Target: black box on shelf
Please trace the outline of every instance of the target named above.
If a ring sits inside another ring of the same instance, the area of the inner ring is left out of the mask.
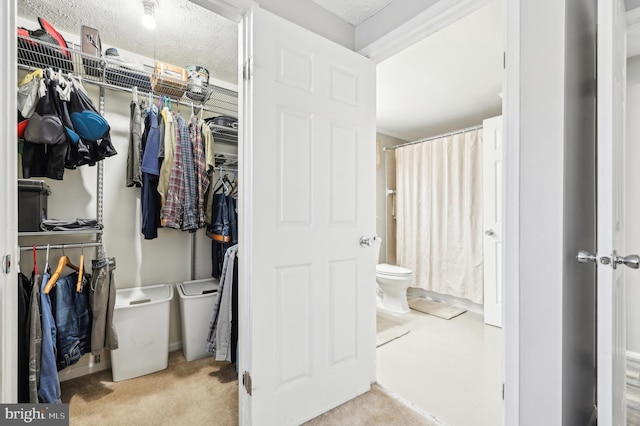
[[[49,187],[43,180],[18,179],[18,232],[28,232],[41,231],[40,226],[42,221],[47,219],[47,199],[51,192]]]

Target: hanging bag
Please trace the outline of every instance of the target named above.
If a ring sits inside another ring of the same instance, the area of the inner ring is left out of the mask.
[[[60,69],[66,72],[72,72],[73,68],[72,57],[65,40],[61,35],[46,19],[38,17],[38,19],[41,29],[31,30],[24,28],[17,28],[18,40],[18,62],[25,65],[36,68],[42,68],[51,67],[55,69]]]
[[[48,76],[45,80],[46,88],[46,92],[38,101],[35,111],[31,117],[25,129],[24,136],[26,141],[37,144],[41,144],[54,145],[66,142],[67,137],[65,128],[57,112],[53,92],[55,89],[50,78]]]
[[[78,83],[75,80],[73,83],[74,87],[70,95],[69,110],[71,122],[76,133],[82,138],[88,141],[97,141],[106,136],[110,129],[108,122],[98,113],[93,104],[89,98]]]

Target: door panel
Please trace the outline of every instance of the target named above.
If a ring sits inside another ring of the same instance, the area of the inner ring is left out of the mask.
[[[503,215],[503,130],[502,115],[483,121],[483,219],[484,241],[483,245],[484,303],[484,323],[502,328],[502,257]]]
[[[620,255],[625,255],[622,198],[622,185],[624,173],[623,148],[624,144],[626,71],[626,18],[623,0],[600,0],[598,4],[598,137],[597,233],[599,263],[597,274],[597,339],[598,343],[597,376],[598,425],[626,425],[625,358],[626,342],[624,266],[614,268],[616,252]]]
[[[251,323],[241,337],[241,368],[251,374],[252,396],[241,390],[241,424],[272,425],[300,424],[368,390],[374,361],[375,329],[375,247],[360,247],[360,236],[372,236],[375,231],[375,68],[369,60],[256,7],[243,23],[253,27],[245,55],[252,56],[251,78],[244,85],[245,124],[246,138],[242,151],[243,201],[241,214],[243,218],[240,259],[245,262],[240,284],[249,294],[249,303],[241,318]]]

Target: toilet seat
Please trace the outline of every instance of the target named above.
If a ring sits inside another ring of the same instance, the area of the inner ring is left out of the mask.
[[[380,275],[393,276],[404,277],[411,276],[412,272],[410,269],[395,265],[385,264],[377,264],[376,267],[376,274]]]

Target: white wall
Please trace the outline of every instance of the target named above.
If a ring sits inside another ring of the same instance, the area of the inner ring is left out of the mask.
[[[376,164],[376,232],[382,239],[380,248],[379,263],[387,263],[387,245],[391,240],[392,244],[395,240],[394,236],[387,236],[387,223],[392,220],[392,213],[390,207],[388,217],[387,214],[387,204],[391,205],[391,196],[386,195],[387,181],[390,189],[395,189],[395,158],[393,150],[384,152],[383,148],[398,145],[407,141],[380,133],[377,133],[378,144],[377,148],[379,159]],[[395,261],[395,255],[390,258],[393,264]],[[384,175],[386,170],[388,176]],[[385,169],[385,162],[388,164]]]
[[[640,136],[640,92],[640,55],[628,59],[627,76],[627,102],[626,171],[625,216],[627,220],[626,225],[627,229],[626,254],[640,254],[640,223],[637,219],[640,215],[640,192],[637,187],[640,180]],[[640,299],[640,272],[625,269],[627,288],[627,349],[636,352],[640,352],[640,310],[637,303]]]

